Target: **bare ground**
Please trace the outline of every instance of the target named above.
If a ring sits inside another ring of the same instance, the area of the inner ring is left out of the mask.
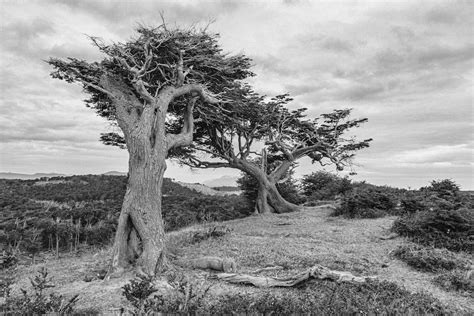
[[[282,277],[300,272],[316,264],[324,265],[334,270],[349,271],[356,275],[375,276],[380,279],[397,283],[412,292],[427,292],[447,305],[461,309],[470,314],[474,314],[474,304],[471,297],[444,291],[431,283],[434,274],[418,272],[391,256],[390,252],[400,245],[408,243],[405,239],[399,237],[387,240],[379,238],[390,234],[389,230],[395,218],[391,217],[372,219],[351,220],[328,216],[331,210],[329,207],[307,207],[298,213],[255,216],[223,223],[233,231],[221,238],[212,238],[196,243],[190,244],[193,232],[204,229],[214,224],[197,225],[168,234],[169,253],[180,260],[206,256],[232,257],[237,261],[239,273],[248,273],[264,267],[281,266],[281,270],[264,272],[259,275]],[[19,288],[29,288],[28,280],[41,266],[48,268],[56,286],[53,291],[69,297],[75,294],[80,294],[77,307],[84,310],[93,309],[109,313],[116,313],[127,303],[121,295],[122,287],[134,276],[130,271],[121,278],[107,281],[97,280],[85,282],[83,277],[101,269],[106,268],[110,254],[110,248],[101,250],[89,251],[79,256],[67,256],[58,260],[51,257],[44,258],[42,262],[32,265],[19,267],[17,273],[19,281],[15,287],[15,292],[19,293]],[[245,286],[239,286],[214,281],[213,292],[252,292],[258,290]],[[197,278],[205,278],[208,272],[183,271]]]

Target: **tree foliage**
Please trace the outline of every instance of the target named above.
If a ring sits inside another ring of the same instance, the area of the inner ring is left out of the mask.
[[[155,103],[158,98],[168,98],[170,103],[165,110],[169,111],[167,129],[170,134],[178,132],[174,123],[183,123],[187,104],[185,94],[201,95],[194,106],[201,115],[220,113],[220,109],[210,105],[218,103],[217,98],[226,95],[226,89],[236,80],[240,80],[253,75],[250,69],[250,59],[242,55],[227,55],[218,44],[218,35],[209,33],[206,28],[173,29],[163,24],[155,28],[140,26],[137,30],[138,36],[124,43],[107,44],[97,37],[91,37],[92,42],[105,56],[100,62],[89,62],[75,58],[61,59],[52,58],[47,62],[56,68],[51,77],[71,82],[79,82],[90,96],[86,101],[87,106],[93,109],[101,116],[118,123],[122,130],[127,130],[125,119],[134,122],[139,121],[142,115],[150,115],[146,108]],[[100,138],[105,144],[126,147],[126,141],[123,134],[113,133],[104,133]],[[121,99],[128,102],[123,106],[116,106]]]

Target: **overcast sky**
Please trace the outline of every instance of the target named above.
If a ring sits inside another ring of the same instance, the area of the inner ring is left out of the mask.
[[[356,131],[360,138],[374,138],[371,147],[357,154],[356,179],[378,184],[416,188],[436,179],[451,178],[465,189],[473,189],[473,146],[474,1],[230,1],[67,1],[0,1],[1,21],[0,171],[25,173],[52,172],[71,174],[100,173],[112,170],[127,171],[127,151],[103,145],[98,141],[100,133],[114,130],[84,105],[80,87],[49,78],[50,67],[42,61],[51,57],[75,57],[93,60],[101,57],[85,35],[101,36],[104,40],[124,41],[133,36],[136,24],[156,25],[160,23],[159,11],[163,12],[167,22],[185,26],[215,18],[210,30],[220,33],[222,45],[227,52],[244,53],[253,59],[256,76],[251,82],[259,92],[270,96],[287,92],[296,98],[291,107],[308,107],[310,117],[338,108],[353,107],[354,117],[368,117],[370,121]],[[189,182],[197,182],[225,175],[237,175],[237,170],[221,169],[196,173],[169,163],[166,176]],[[304,160],[297,171],[298,175],[310,173],[321,168]]]

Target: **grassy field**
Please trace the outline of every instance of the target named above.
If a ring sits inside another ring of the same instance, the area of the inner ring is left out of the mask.
[[[192,244],[192,237],[196,231],[204,231],[216,223],[193,226],[168,234],[169,254],[178,261],[205,256],[231,257],[237,261],[239,273],[250,273],[260,268],[272,266],[281,266],[279,270],[263,272],[259,275],[282,277],[301,272],[317,263],[334,270],[347,271],[359,276],[375,276],[380,280],[393,282],[415,293],[428,293],[444,304],[468,314],[474,313],[474,307],[472,296],[442,290],[431,282],[435,275],[430,273],[419,272],[393,257],[390,253],[400,245],[409,244],[405,239],[398,237],[386,240],[380,237],[391,235],[390,228],[395,218],[366,219],[352,220],[329,216],[331,207],[308,207],[297,213],[256,216],[220,223],[231,230],[224,237],[211,238]],[[119,279],[112,279],[107,281],[97,280],[90,282],[83,281],[84,277],[107,267],[110,256],[110,248],[95,250],[91,250],[75,256],[66,256],[57,260],[46,256],[35,265],[19,266],[17,271],[18,281],[14,288],[17,293],[21,287],[27,288],[31,276],[41,267],[48,267],[55,284],[54,291],[69,296],[81,294],[77,305],[79,309],[93,309],[105,312],[118,312],[121,306],[127,305],[121,294],[121,287],[133,277],[132,271]],[[256,293],[263,290],[243,285],[235,285],[209,280],[212,285],[209,297],[214,297],[223,293]],[[208,272],[178,268],[195,279],[207,279]],[[274,293],[295,292],[299,289],[271,289]],[[458,254],[464,260],[473,260],[462,254]]]

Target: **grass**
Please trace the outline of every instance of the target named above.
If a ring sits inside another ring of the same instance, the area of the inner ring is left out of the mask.
[[[281,266],[285,269],[266,271],[259,274],[276,277],[282,277],[301,272],[315,264],[321,264],[335,270],[345,270],[357,275],[374,275],[383,284],[369,285],[360,289],[365,295],[345,297],[357,289],[344,285],[337,290],[340,304],[360,306],[364,311],[365,305],[357,305],[357,301],[372,300],[374,308],[391,305],[386,303],[390,297],[378,300],[370,295],[383,297],[385,293],[389,293],[387,286],[394,286],[392,293],[400,293],[399,310],[404,306],[412,306],[408,297],[429,301],[429,295],[452,309],[460,308],[459,314],[474,314],[474,307],[470,299],[455,292],[445,290],[432,283],[433,276],[415,270],[391,256],[390,252],[399,246],[409,244],[402,238],[381,240],[380,236],[389,234],[395,217],[353,220],[329,216],[330,208],[307,208],[300,212],[289,214],[275,214],[267,216],[256,216],[224,222],[229,232],[217,238],[211,236],[196,243],[190,243],[196,231],[209,232],[215,224],[198,225],[168,233],[168,248],[179,260],[207,256],[231,257],[237,261],[239,273],[248,273],[267,266]],[[110,247],[103,250],[85,253],[80,256],[70,256],[55,260],[51,258],[45,258],[35,265],[18,267],[16,273],[18,281],[14,289],[18,293],[20,288],[29,282],[28,277],[34,274],[40,266],[47,266],[56,283],[55,291],[67,297],[80,293],[76,307],[84,311],[99,308],[101,312],[115,313],[127,303],[122,294],[122,287],[134,277],[132,273],[126,274],[123,278],[106,281],[96,280],[89,282],[83,282],[84,276],[100,268],[107,267],[111,252]],[[304,293],[314,293],[314,306],[326,306],[335,285],[327,281],[314,281],[300,289],[277,289],[265,290],[244,286],[209,280],[212,286],[207,296],[206,304],[210,307],[215,306],[227,296],[242,297],[243,304],[262,295],[268,295],[285,306],[285,296],[297,297],[291,301],[298,303]],[[208,275],[206,271],[179,269],[186,275],[196,281],[205,281]],[[421,293],[419,297],[413,296],[409,293]],[[338,311],[343,310],[343,305],[340,305]],[[383,293],[373,293],[381,289]],[[373,314],[378,312],[372,309]]]

